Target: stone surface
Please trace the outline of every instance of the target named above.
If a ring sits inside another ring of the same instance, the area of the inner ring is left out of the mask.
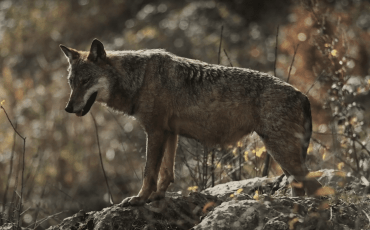
[[[222,184],[205,190],[200,193],[192,193],[186,197],[173,193],[167,193],[165,199],[136,207],[122,207],[117,204],[99,211],[85,213],[81,211],[71,217],[64,219],[59,225],[48,228],[48,230],[89,230],[150,229],[192,229],[196,230],[205,229],[280,230],[293,229],[322,229],[329,230],[370,229],[370,198],[367,193],[368,189],[359,179],[335,170],[320,170],[318,179],[323,185],[330,186],[335,193],[321,198],[303,197],[289,197],[290,189],[285,186],[288,180],[282,177],[270,178],[255,178],[247,180]],[[1,229],[8,230],[5,225]]]

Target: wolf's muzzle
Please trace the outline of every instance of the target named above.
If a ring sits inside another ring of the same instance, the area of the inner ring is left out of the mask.
[[[73,107],[73,102],[69,101],[65,109],[66,112],[70,113],[74,113],[78,116],[83,116],[87,114],[91,108],[91,107],[94,103],[96,99],[97,95],[98,92],[94,92],[87,101],[83,109],[79,111],[75,111]]]
[[[73,113],[73,107],[72,103],[68,103],[66,107],[65,106],[65,111],[69,113]]]
[[[98,92],[96,92],[91,95],[83,109],[79,112],[75,114],[78,116],[82,116],[86,115],[89,111],[91,107],[94,103],[96,99],[97,95]]]

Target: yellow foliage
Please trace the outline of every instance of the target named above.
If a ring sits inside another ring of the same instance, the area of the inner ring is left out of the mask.
[[[335,175],[338,176],[345,178],[346,177],[346,173],[342,171],[337,171],[336,170]]]
[[[56,167],[50,166],[46,168],[46,171],[48,175],[53,177],[57,175],[57,171]]]
[[[303,183],[301,182],[295,183],[297,182],[292,182],[291,185],[293,187],[299,188],[303,188]]]
[[[335,57],[338,55],[338,51],[335,49],[334,48],[331,52],[331,55]]]
[[[242,142],[240,140],[237,144],[237,147],[242,147]]]
[[[323,172],[315,171],[316,172],[311,172],[307,174],[306,178],[317,178],[322,176],[323,174]]]
[[[155,37],[157,33],[156,29],[151,27],[146,27],[139,31],[139,33],[141,33],[144,37],[149,38],[150,38],[150,39]]]
[[[315,194],[315,195],[320,196],[332,195],[335,194],[335,190],[333,188],[329,187],[323,187],[319,189],[318,189]]]
[[[210,210],[208,210],[208,209],[214,206],[215,206],[215,202],[209,202],[206,204],[205,205],[202,210],[204,214],[205,213]]]
[[[340,171],[344,166],[344,162],[340,162],[340,164],[339,162],[337,166],[338,168]]]
[[[324,150],[324,155],[323,153],[322,159],[325,160],[326,156],[326,150]]]
[[[18,100],[22,100],[24,95],[24,91],[21,89],[17,89],[15,92],[15,98]]]
[[[343,148],[347,148],[348,147],[346,142],[341,142],[340,146]]]
[[[258,200],[259,200],[259,193],[257,189],[255,192],[255,196],[254,194],[253,199]]]
[[[321,203],[319,207],[319,209],[323,210],[331,208],[330,207],[330,206],[328,202],[326,201],[325,201]]]
[[[234,148],[232,152],[234,155],[235,157],[237,155],[236,151],[237,153],[237,148]]]
[[[307,150],[307,154],[311,153],[312,151],[313,153],[313,147],[312,143],[310,143],[308,149]]]
[[[2,100],[1,102],[1,106],[5,104],[5,100]]]
[[[296,229],[294,227],[295,223],[296,223],[300,220],[296,217],[294,218],[288,222],[289,226],[289,229],[294,230],[292,229]]]
[[[237,190],[236,193],[239,194],[244,190],[241,188]]]
[[[233,198],[234,196],[234,194],[231,194],[230,197]]]
[[[245,151],[244,153],[244,157],[246,162],[248,161],[248,151]]]
[[[265,146],[263,146],[263,147],[259,149],[256,151],[256,155],[257,157],[261,157],[261,156],[266,150]]]
[[[190,188],[189,186],[187,190],[189,191],[196,192],[198,190],[198,186],[190,186]]]
[[[351,125],[354,125],[352,126],[356,125],[357,121],[357,117],[353,117],[350,121]]]

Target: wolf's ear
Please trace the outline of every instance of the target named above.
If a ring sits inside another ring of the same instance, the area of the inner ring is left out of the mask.
[[[79,58],[80,54],[75,50],[65,47],[67,46],[61,45],[60,46],[60,47],[63,52],[68,59],[70,63],[71,61],[76,59]]]
[[[106,57],[106,53],[103,45],[98,39],[94,39],[91,45],[90,52],[88,56],[88,58],[89,60],[94,62],[98,60],[99,59],[104,60]]]

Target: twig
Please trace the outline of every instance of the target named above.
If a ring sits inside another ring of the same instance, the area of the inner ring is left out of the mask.
[[[99,152],[100,159],[101,165],[105,180],[110,197],[110,203],[113,204],[114,204],[113,197],[111,193],[107,178],[104,168],[100,146],[98,131],[98,127],[97,126],[96,121],[92,113],[90,112],[92,118],[95,126],[97,140]]]
[[[111,112],[108,108],[108,111],[114,119],[118,125],[121,129],[123,133],[125,133],[126,138],[130,140],[131,142],[131,139],[129,135],[128,136],[124,130],[124,128],[120,123],[117,118],[114,114],[115,113]]]
[[[31,207],[29,207],[20,214],[21,216],[28,211]]]
[[[353,170],[353,172],[356,172],[354,173],[359,174],[359,170],[358,172],[357,169],[353,167],[348,163],[347,164],[346,160],[336,155],[335,156],[335,157],[345,164],[347,166]]]
[[[224,52],[228,60],[231,67],[233,67],[232,63],[225,49],[223,49]]]
[[[35,223],[33,223],[26,227],[27,228],[32,227],[30,226],[34,225],[34,229],[47,220],[51,219],[52,218],[65,212],[68,212],[66,211],[61,211],[61,212],[48,216],[40,220]],[[37,222],[37,226],[36,224]]]
[[[363,149],[366,151],[369,156],[370,156],[370,150],[367,149],[365,145],[364,145],[357,139],[353,140],[358,143],[362,148]],[[334,135],[331,133],[322,133],[313,131],[312,133],[314,134],[325,135]],[[351,138],[347,135],[342,133],[335,133],[335,135],[343,136],[349,138]]]
[[[33,229],[36,229],[37,220],[40,208],[40,201],[39,201],[36,206],[35,216],[34,218],[35,220]],[[48,181],[48,179],[47,179],[44,184],[42,192],[40,198],[40,200],[42,200],[45,193],[45,189]]]
[[[127,160],[127,162],[129,166],[134,173],[137,179],[140,181],[140,179],[137,174],[136,171],[133,166],[134,165],[131,160],[131,158],[127,157],[126,153],[127,153],[124,147],[123,142],[121,142],[122,147],[124,154],[123,154]]]
[[[370,151],[365,147],[367,146],[365,146],[357,139],[354,140],[363,148],[361,149],[364,149],[366,151],[369,156],[370,156]]]
[[[277,77],[276,72],[277,55],[278,38],[279,30],[279,24],[277,27],[276,39],[275,52],[274,70],[274,76]]]
[[[122,132],[122,137],[123,139],[123,134],[125,134],[125,138],[126,138],[131,141],[131,139],[129,135],[127,135],[125,131],[123,126],[120,123],[114,114],[109,110],[108,111],[114,119],[120,128],[121,128]],[[129,167],[132,167],[131,168],[138,180],[140,180],[140,179],[137,174],[135,169],[133,168],[131,158],[128,157],[124,154],[125,158],[127,159],[127,164],[128,162]],[[121,143],[123,151],[125,153],[126,153],[126,151],[123,145],[123,140]]]
[[[3,110],[6,115],[7,118],[9,122],[13,128],[14,130],[17,134],[23,141],[23,152],[22,161],[23,159],[22,168],[21,189],[20,200],[18,214],[18,219],[17,224],[19,228],[20,217],[22,210],[22,204],[23,190],[24,186],[23,183],[24,179],[24,175],[25,157],[25,153],[26,137],[23,137],[16,129],[10,119],[4,107],[1,104],[1,109]]]
[[[181,154],[180,157],[181,155],[181,159],[188,169],[191,177],[198,187],[199,187],[198,178],[197,180],[196,175],[194,175],[194,173],[191,168],[189,164],[188,163],[188,162],[185,157],[185,154]],[[183,149],[182,145],[179,144],[179,150],[180,148],[183,153]],[[197,162],[199,162],[198,160]]]
[[[290,67],[287,80],[287,83],[289,83],[290,76],[293,65],[295,58],[299,45],[298,43],[297,45],[294,49],[294,53],[292,61]]]
[[[355,145],[355,141],[352,140],[356,140],[354,139],[351,140],[353,141],[352,144],[353,149],[354,153],[354,156],[357,168],[357,171],[360,171],[359,161],[357,155],[356,146]]]
[[[368,214],[363,210],[362,211],[366,216],[369,221],[370,224],[370,218]]]
[[[19,136],[24,140],[27,139],[21,135],[20,134],[16,129],[10,119],[4,107],[2,106],[0,106],[3,110],[6,115],[9,122],[13,128],[14,130],[18,135]]]
[[[321,77],[322,76],[324,75],[320,74],[315,80],[315,81],[310,87],[307,91],[306,94],[307,96],[309,93],[309,92]]]
[[[220,41],[219,45],[218,60],[218,64],[220,64],[220,60],[221,48],[222,41],[223,29],[223,24],[221,27]]]
[[[262,173],[262,177],[266,177],[264,176],[268,177],[270,165],[271,158],[269,154],[267,153],[265,160],[264,166],[265,165],[263,170]]]
[[[238,150],[239,154],[239,181],[243,180],[242,179],[242,165],[241,167],[242,163],[242,152],[240,147],[238,147],[239,151]]]
[[[207,165],[208,161],[208,149],[206,145],[204,145],[203,148],[203,176],[202,187],[203,185],[202,190],[203,190],[207,188],[207,184],[208,178],[207,179],[208,163]]]
[[[267,153],[265,160],[264,167],[264,171],[263,169],[262,175],[263,177],[268,175],[269,171],[270,164],[270,160],[271,156],[268,154]],[[278,24],[277,29],[276,37],[275,52],[274,69],[274,76],[277,77],[276,72],[277,55],[278,39],[279,30],[279,26]],[[294,56],[293,59],[294,61]],[[289,76],[288,79],[289,81]]]
[[[57,190],[62,193],[73,201],[78,203],[79,204],[79,208],[85,209],[86,206],[78,201],[76,200],[68,194],[56,186],[54,185],[51,186],[53,187]]]
[[[28,186],[28,191],[25,195],[25,199],[28,199],[30,196],[36,183],[33,183],[39,172],[40,168],[42,164],[41,163],[43,159],[41,158],[44,156],[43,151],[39,152],[40,148],[39,146],[36,154],[40,156],[37,158],[39,158],[37,167],[33,176],[31,179],[30,184],[29,182],[30,186],[29,188]],[[27,178],[25,182],[27,185]]]
[[[11,152],[10,168],[9,170],[8,177],[5,190],[4,192],[3,201],[3,209],[5,212],[5,208],[7,201],[7,194],[9,187],[10,179],[12,174],[13,168],[14,157],[14,153],[16,141],[16,132],[14,132],[13,140],[13,144]],[[3,222],[1,218],[0,223],[1,226]],[[17,124],[14,125],[17,126]]]
[[[211,176],[212,174],[211,184],[212,182],[211,186],[214,187],[215,183],[215,167],[214,162],[215,154],[215,150],[210,151],[212,152],[211,159],[212,168],[211,169],[212,173]]]

